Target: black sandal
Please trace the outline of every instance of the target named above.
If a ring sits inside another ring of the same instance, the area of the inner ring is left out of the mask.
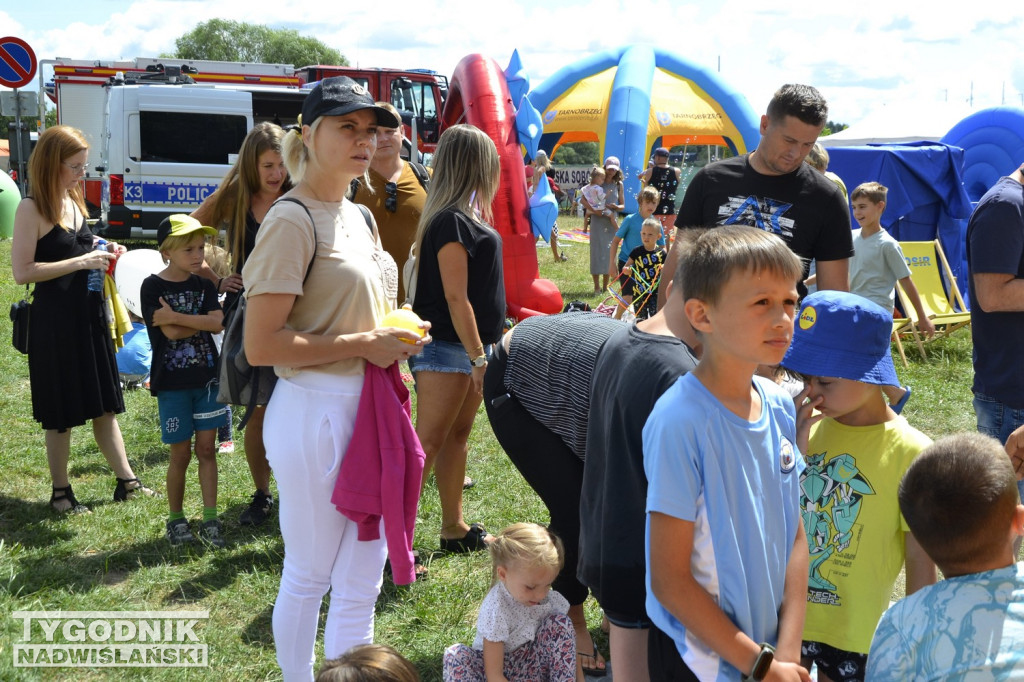
[[[415,580],[423,580],[429,578],[429,570],[423,563],[421,556],[418,550],[413,550],[414,570]],[[393,573],[390,558],[385,560],[384,573],[388,578],[393,578]]]
[[[65,487],[59,488],[53,486],[51,497],[49,503],[52,509],[58,513],[68,513],[72,514],[91,513],[89,508],[79,502],[74,495],[71,484]],[[65,509],[59,508],[57,503],[68,502],[70,506]]]
[[[127,479],[116,478],[117,482],[113,496],[114,502],[123,502],[135,496],[135,493],[151,497],[155,495],[154,491],[148,488],[136,477]],[[130,483],[136,483],[137,485],[131,489],[126,486]]]
[[[445,552],[452,553],[467,553],[486,549],[488,544],[485,539],[490,535],[481,523],[475,523],[470,525],[469,531],[461,538],[440,538],[440,549]]]

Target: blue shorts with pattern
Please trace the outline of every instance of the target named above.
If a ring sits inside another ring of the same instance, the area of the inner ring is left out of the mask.
[[[166,444],[173,444],[191,439],[194,434],[200,431],[215,430],[227,424],[229,418],[226,406],[216,401],[217,391],[217,381],[212,381],[206,386],[201,388],[160,391],[157,396],[161,430],[161,441]]]

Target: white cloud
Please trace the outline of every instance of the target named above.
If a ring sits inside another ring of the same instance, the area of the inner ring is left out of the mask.
[[[293,28],[321,39],[361,66],[432,68],[449,75],[463,55],[480,51],[504,67],[517,47],[535,86],[559,69],[593,53],[636,42],[675,52],[690,61],[715,72],[721,64],[721,78],[747,98],[755,112],[760,112],[775,89],[784,82],[811,82],[829,98],[833,120],[852,123],[878,107],[908,101],[925,108],[947,101],[966,102],[973,92],[975,107],[1024,102],[1024,71],[1013,59],[1024,20],[1024,8],[1002,5],[994,9],[970,4],[948,9],[920,0],[903,1],[894,13],[892,0],[861,0],[856,3],[828,3],[787,0],[769,8],[753,0],[726,0],[716,3],[688,0],[506,0],[488,4],[473,0],[400,0],[385,7],[373,3],[318,5],[292,0],[275,2],[274,13],[254,16],[252,0],[136,0],[127,4],[119,0],[49,0],[45,7],[24,6],[0,12],[2,31],[27,39],[40,58],[114,59],[156,55],[174,50],[174,39],[200,22],[217,17]],[[64,25],[54,27],[52,17],[63,17]]]

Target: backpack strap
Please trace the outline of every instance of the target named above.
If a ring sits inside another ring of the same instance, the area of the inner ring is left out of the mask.
[[[429,191],[430,177],[426,167],[421,163],[413,161],[409,161],[408,163],[416,176],[418,181],[425,192]]]
[[[359,204],[355,204],[362,214],[367,226],[370,230],[372,236],[373,230],[373,225],[371,213],[369,209],[365,205]]]
[[[361,184],[358,177],[352,180],[346,193],[345,198],[349,199],[350,201],[354,201],[356,195]]]
[[[306,282],[311,272],[316,253],[317,243],[317,236],[315,222],[307,206],[302,202],[296,198],[292,197],[282,197],[273,203],[286,202],[295,203],[303,208],[310,220],[313,229],[314,237],[314,249],[303,280],[303,286]]]

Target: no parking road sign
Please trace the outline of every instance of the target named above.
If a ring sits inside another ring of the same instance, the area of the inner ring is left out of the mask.
[[[37,60],[33,51],[27,43],[19,38],[10,36],[0,38],[0,86],[10,88],[20,88],[30,83],[36,74]]]

